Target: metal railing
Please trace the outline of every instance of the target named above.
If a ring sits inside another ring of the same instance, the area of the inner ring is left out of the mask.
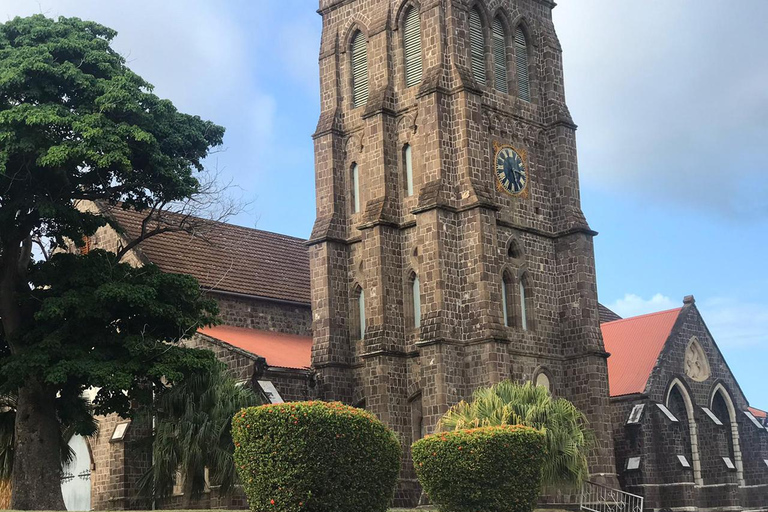
[[[586,482],[582,488],[580,503],[580,510],[591,512],[643,512],[644,501],[643,497],[607,487],[593,482]]]

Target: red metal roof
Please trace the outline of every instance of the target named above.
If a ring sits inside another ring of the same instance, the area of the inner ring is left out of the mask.
[[[682,308],[675,309],[601,324],[606,351],[612,355],[608,360],[609,381],[611,397],[644,392],[647,382]]]
[[[764,419],[768,417],[768,413],[765,411],[760,410],[752,407],[749,407],[749,411],[757,418]]]
[[[311,367],[311,359],[312,337],[294,335],[229,326],[217,326],[200,329],[201,333],[258,356],[264,357],[269,366],[296,369],[303,369]]]

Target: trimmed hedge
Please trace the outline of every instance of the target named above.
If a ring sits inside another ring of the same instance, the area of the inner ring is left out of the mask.
[[[510,426],[489,427],[440,433],[428,436],[414,443],[412,447],[412,454],[418,479],[429,497],[444,512],[530,512],[534,509],[541,491],[543,465],[545,458],[545,437],[542,431],[528,427],[516,425]]]
[[[400,466],[402,452],[400,444],[394,433],[370,413],[335,402],[314,402],[274,404],[244,409],[233,417],[234,459],[252,511],[295,512],[385,512],[392,500]]]

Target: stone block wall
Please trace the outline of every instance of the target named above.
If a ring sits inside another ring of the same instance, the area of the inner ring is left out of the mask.
[[[645,496],[647,509],[654,510],[684,508],[688,510],[768,510],[768,449],[768,429],[755,425],[745,413],[748,403],[692,300],[688,299],[649,379],[645,393],[635,396],[614,398],[612,402],[615,452],[620,482],[626,491]],[[705,371],[691,371],[685,367],[690,358],[686,356],[694,338],[706,356]],[[626,426],[632,406],[642,403],[646,404],[640,425]],[[626,470],[626,460],[633,456],[641,457],[640,470],[631,471]],[[672,423],[657,406],[658,402],[667,405],[679,421]],[[682,402],[669,399],[673,385],[684,398]],[[677,455],[685,455],[692,468],[684,468],[677,459]],[[687,414],[686,402],[693,412],[693,426],[684,419]],[[730,457],[735,469],[728,468],[722,457]],[[703,408],[709,409],[722,425],[718,425]]]
[[[315,135],[317,217],[310,241],[314,346],[313,365],[320,372],[321,396],[363,404],[394,428],[407,448],[416,437],[412,418],[418,417],[430,433],[448,407],[469,396],[476,388],[510,378],[523,383],[540,370],[549,374],[554,392],[571,400],[588,415],[600,442],[590,461],[597,478],[615,485],[606,360],[598,319],[592,232],[581,213],[574,126],[565,103],[560,48],[551,18],[552,3],[539,0],[503,0],[414,2],[395,0],[320,1],[323,31],[320,53],[321,115]],[[475,82],[470,69],[468,38],[469,10],[478,7],[490,43],[490,21],[500,15],[510,36],[519,25],[528,36],[532,99],[528,103],[517,96],[515,80],[509,94]],[[402,17],[409,7],[420,10],[424,77],[418,86],[406,88],[402,69]],[[526,156],[528,187],[525,194],[513,197],[496,186],[495,151],[499,144],[510,144]],[[366,105],[355,107],[351,102],[350,40],[358,30],[366,37],[370,96]],[[519,320],[506,327],[502,313],[502,277],[506,272],[516,285],[526,283],[527,331]],[[419,276],[421,296],[421,326],[413,328],[409,289],[411,275]],[[414,195],[406,194],[403,152],[406,143],[412,149]],[[398,504],[414,504],[418,496],[406,490],[412,475],[406,459]],[[360,174],[360,212],[354,212],[351,171],[356,164]],[[363,341],[359,339],[358,296],[364,293],[366,329]],[[418,393],[423,413],[416,416],[408,405]]]

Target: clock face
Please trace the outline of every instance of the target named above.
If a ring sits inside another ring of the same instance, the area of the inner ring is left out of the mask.
[[[514,149],[508,146],[501,146],[496,153],[495,170],[496,176],[500,186],[507,192],[513,195],[518,195],[525,191],[527,185],[528,179],[527,169],[522,156]]]

